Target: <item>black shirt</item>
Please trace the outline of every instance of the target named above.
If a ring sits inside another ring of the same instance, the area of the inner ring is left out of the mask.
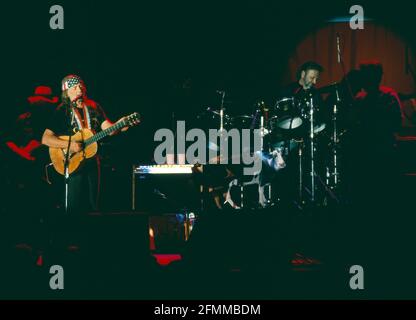
[[[304,103],[307,101],[309,102],[311,97],[313,97],[315,106],[321,106],[323,105],[322,101],[323,101],[321,96],[318,91],[315,87],[305,90],[298,82],[294,82],[281,89],[278,95],[278,99],[288,98],[295,97],[295,99],[299,102]]]
[[[294,82],[281,89],[278,95],[278,99],[280,100],[280,99],[293,97],[299,93],[299,92],[304,91],[302,86],[297,82]]]
[[[65,104],[61,104],[57,109],[51,118],[48,124],[47,123],[47,128],[54,132],[56,136],[65,135],[73,135],[75,131],[79,128],[74,116],[73,115],[73,110],[69,106]],[[100,105],[93,101],[88,99],[84,101],[89,114],[91,129],[94,133],[101,131],[101,125],[107,118],[103,110]],[[84,119],[84,114],[83,109],[77,108],[78,112],[82,119],[86,126],[87,124],[87,119]]]
[[[355,138],[355,142],[356,146],[360,145],[364,150],[361,152],[374,152],[375,149],[382,151],[393,147],[395,142],[395,133],[399,132],[401,125],[401,110],[400,101],[396,92],[391,88],[380,86],[379,90],[373,93],[368,93],[364,91],[357,94],[353,108],[353,112],[351,124],[351,129]]]

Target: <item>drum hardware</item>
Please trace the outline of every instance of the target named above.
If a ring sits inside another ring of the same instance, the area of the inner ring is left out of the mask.
[[[333,190],[339,183],[339,162],[338,155],[339,139],[342,134],[337,126],[339,105],[340,101],[338,91],[336,91],[337,101],[332,110],[332,128],[328,135],[320,135],[323,131],[327,130],[327,124],[321,121],[319,107],[311,93],[301,99],[293,97],[288,97],[278,100],[274,108],[267,109],[263,102],[257,104],[254,112],[250,115],[244,115],[227,116],[223,104],[225,92],[221,92],[222,100],[219,110],[206,109],[212,117],[216,117],[220,130],[238,129],[259,129],[261,133],[261,151],[271,156],[276,150],[286,159],[293,152],[291,159],[300,162],[293,167],[295,176],[297,170],[299,176],[292,190],[294,198],[299,198],[297,202],[300,208],[308,204],[320,206],[320,200],[331,199],[336,199]],[[261,186],[262,190],[259,194],[259,204],[263,207],[276,203],[280,195],[272,192],[275,187],[266,181]],[[237,179],[234,183],[234,188],[242,189],[248,184]],[[332,164],[326,165],[320,161],[320,151],[329,150],[330,154],[326,154],[322,160]],[[318,137],[329,138],[333,141],[328,144]],[[218,146],[214,145],[211,147],[217,150]],[[333,84],[331,89],[338,89]]]
[[[265,131],[264,126],[264,118],[262,115],[260,118],[260,126],[261,142],[261,146],[260,151],[263,151],[264,149],[264,135]]]
[[[310,170],[311,188],[311,199],[312,203],[315,202],[315,143],[314,122],[314,110],[313,97],[310,98],[310,103],[309,107],[310,111],[310,153],[311,168]]]
[[[336,103],[334,104],[333,111],[333,118],[332,116],[333,124],[333,141],[334,141],[332,150],[333,152],[333,168],[334,186],[335,188],[338,184],[338,158],[337,154],[338,144],[338,138],[337,117],[338,110],[337,109],[337,105],[340,101],[339,94],[337,86],[335,90],[336,94]]]
[[[317,202],[317,179],[320,179],[321,183],[325,185],[325,184],[320,175],[316,173],[317,167],[317,156],[318,152],[316,139],[318,134],[326,128],[326,124],[320,122],[317,116],[318,106],[316,106],[313,96],[310,93],[308,98],[303,100],[304,105],[301,107],[303,121],[307,123],[308,125],[305,137],[309,140],[299,142],[298,157],[299,164],[298,173],[298,205],[301,207],[307,203],[315,205],[319,205]],[[308,161],[309,165],[306,172],[304,166],[305,160]],[[326,176],[326,172],[323,172],[324,176]],[[307,154],[303,153],[307,150]]]
[[[332,113],[332,132],[331,141],[329,145],[331,149],[332,157],[332,168],[327,168],[326,178],[327,184],[331,189],[335,189],[339,184],[340,180],[339,179],[339,174],[338,167],[339,169],[338,156],[339,139],[346,131],[339,132],[337,124],[338,120],[338,106],[340,105],[341,101],[339,94],[337,85],[333,85],[335,91],[336,97],[336,101],[333,106]]]
[[[299,157],[299,189],[298,187],[299,195],[299,203],[302,204],[303,200],[303,169],[302,165],[303,159],[303,155],[302,148],[303,150],[303,145],[302,143],[299,147],[298,155]]]
[[[217,91],[220,95],[221,93],[221,97],[220,114],[220,131],[222,135],[224,128],[224,105],[225,95],[226,95],[225,91]]]

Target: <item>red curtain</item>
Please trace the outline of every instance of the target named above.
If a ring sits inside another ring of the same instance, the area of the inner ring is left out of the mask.
[[[365,60],[376,59],[383,63],[384,75],[382,84],[393,88],[400,92],[407,93],[414,92],[416,87],[410,74],[406,74],[405,52],[407,47],[405,42],[398,36],[384,27],[372,23],[366,22],[364,30],[351,30],[348,23],[335,23],[321,29],[309,35],[299,44],[289,60],[289,66],[292,77],[295,78],[295,74],[298,67],[304,62],[309,60],[313,60],[321,64],[325,68],[325,72],[321,76],[319,86],[323,86],[341,80],[343,75],[341,65],[337,63],[336,34],[339,33],[340,37],[340,47],[346,70],[346,72],[354,68],[358,68],[360,61]],[[411,48],[408,48],[408,59],[413,69],[415,69],[415,55]]]
[[[322,74],[317,87],[324,86],[341,80],[343,76],[342,68],[337,59],[337,46],[336,35],[339,34],[340,38],[340,47],[345,67],[345,72],[359,67],[360,61],[376,59],[380,61],[383,65],[384,74],[382,84],[391,87],[401,93],[412,93],[416,91],[416,86],[410,73],[406,73],[406,57],[412,69],[416,72],[416,62],[414,50],[406,44],[404,40],[394,33],[383,26],[370,22],[366,22],[363,30],[352,30],[348,23],[332,23],[306,36],[303,41],[299,43],[288,62],[289,70],[292,80],[295,79],[296,69],[304,62],[310,60],[318,62],[326,69]],[[415,103],[410,100],[403,103],[404,110],[410,117],[415,108]]]

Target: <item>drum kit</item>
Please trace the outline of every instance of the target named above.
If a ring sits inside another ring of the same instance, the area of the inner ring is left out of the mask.
[[[319,206],[327,202],[328,196],[338,202],[334,192],[339,182],[337,151],[337,105],[333,108],[332,117],[324,117],[320,111],[315,99],[310,94],[309,99],[300,99],[295,96],[279,98],[271,108],[263,101],[255,102],[252,114],[232,115],[228,114],[223,105],[225,93],[223,93],[221,107],[217,111],[209,108],[202,114],[202,118],[208,119],[212,128],[220,128],[228,131],[232,129],[260,129],[262,142],[262,154],[274,157],[278,154],[286,161],[285,168],[293,168],[289,171],[297,176],[288,179],[296,181],[295,191],[290,194],[295,197],[293,201],[300,206],[311,204]],[[267,198],[267,202],[262,202],[261,207],[278,203],[280,195],[271,193],[272,184],[269,182],[268,197],[262,195],[258,198]],[[285,180],[276,181],[277,184],[284,184]],[[259,182],[268,180],[260,177]],[[266,170],[261,170],[265,172],[271,172]]]

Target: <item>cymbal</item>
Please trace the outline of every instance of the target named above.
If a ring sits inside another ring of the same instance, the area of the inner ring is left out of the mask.
[[[204,111],[200,112],[197,116],[197,118],[201,118],[207,115],[213,115],[220,116],[221,114],[221,110],[210,108],[212,107],[207,107]],[[223,110],[223,115],[226,116],[226,112],[225,114],[226,109],[224,107]]]
[[[338,82],[335,82],[331,84],[323,87],[318,88],[317,91],[318,93],[322,94],[326,93],[330,93],[337,88],[339,84]]]

